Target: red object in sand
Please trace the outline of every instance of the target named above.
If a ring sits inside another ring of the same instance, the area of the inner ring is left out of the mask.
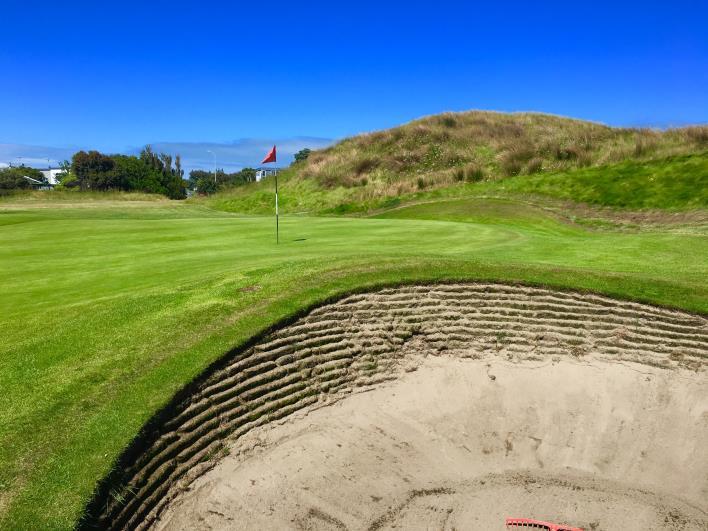
[[[538,520],[523,518],[506,518],[506,524],[507,528],[518,528],[516,527],[531,529],[537,529],[551,531],[585,531],[581,528],[574,527],[563,525],[555,524],[548,522]]]

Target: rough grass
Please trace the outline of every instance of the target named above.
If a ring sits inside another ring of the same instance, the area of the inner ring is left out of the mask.
[[[285,216],[281,221],[281,246],[274,245],[272,218],[240,217],[189,204],[163,201],[143,203],[142,207],[94,202],[79,208],[23,205],[0,209],[0,280],[4,289],[0,304],[0,499],[0,528],[72,528],[97,482],[146,420],[181,387],[221,354],[284,317],[325,298],[367,286],[410,281],[489,279],[585,289],[708,313],[708,291],[705,283],[708,240],[700,235],[670,233],[656,230],[633,234],[585,229],[557,221],[538,209],[512,208],[490,202],[485,212],[446,222],[420,218],[436,216],[434,205],[412,219],[364,219]],[[440,203],[438,217],[453,219],[456,214]]]
[[[118,201],[123,202],[168,201],[164,195],[139,192],[109,191],[87,191],[59,189],[49,191],[33,190],[18,190],[4,196],[0,196],[0,206],[6,207],[13,204],[18,205],[25,203],[31,203],[32,207],[36,208],[42,203],[47,203],[53,206],[59,206],[63,204],[70,204],[78,206],[94,206],[95,202],[105,203]]]
[[[604,167],[586,168],[561,173],[541,174],[502,181],[487,187],[488,190],[497,189],[515,192],[537,194],[591,204],[633,209],[687,209],[708,208],[708,151],[695,155],[676,156],[648,162],[629,161]]]
[[[448,184],[455,180],[478,180],[484,177],[496,178],[550,171],[554,172],[631,160],[640,160],[694,152],[708,148],[708,127],[696,127],[658,131],[649,129],[615,128],[589,122],[536,113],[521,113],[509,114],[475,111],[462,113],[449,113],[424,118],[393,129],[349,138],[327,149],[313,152],[305,163],[297,166],[294,172],[297,177],[315,179],[323,188],[381,186],[394,189],[399,193]],[[425,175],[425,180],[419,180],[419,175]]]

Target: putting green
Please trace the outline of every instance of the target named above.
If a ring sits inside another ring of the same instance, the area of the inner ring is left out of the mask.
[[[541,211],[489,206],[482,220],[472,212],[463,221],[289,217],[281,220],[281,245],[275,246],[273,219],[237,217],[196,206],[167,202],[124,205],[93,203],[79,206],[0,204],[0,279],[2,283],[0,365],[0,526],[71,528],[98,481],[108,472],[114,459],[155,411],[213,360],[279,320],[334,295],[376,285],[417,280],[460,279],[494,279],[584,289],[707,313],[706,266],[708,239],[699,233],[655,230],[638,233],[591,231],[555,220]]]

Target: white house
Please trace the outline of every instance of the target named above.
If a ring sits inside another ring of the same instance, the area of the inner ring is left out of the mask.
[[[54,186],[43,182],[28,176],[24,176],[25,180],[30,183],[31,187],[38,190],[51,190]]]
[[[262,167],[256,168],[256,172],[255,176],[257,182],[268,176],[276,175],[280,172],[280,168],[275,168]]]
[[[58,184],[57,175],[63,173],[63,170],[60,168],[51,168],[51,167],[45,170],[40,170],[47,180],[50,185],[54,185]]]

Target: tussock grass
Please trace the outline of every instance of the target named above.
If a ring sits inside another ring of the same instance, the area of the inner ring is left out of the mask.
[[[665,131],[630,128],[614,128],[595,123],[549,115],[532,113],[505,114],[492,112],[473,111],[462,113],[448,113],[424,118],[396,128],[349,138],[329,148],[315,153],[295,170],[296,177],[314,179],[325,188],[359,186],[361,176],[366,176],[368,186],[378,182],[386,183],[392,195],[397,192],[401,184],[410,181],[417,183],[419,174],[425,174],[428,187],[443,186],[459,175],[459,169],[472,164],[478,167],[491,179],[548,171],[556,172],[629,160],[640,160],[689,153],[708,148],[708,127],[699,126]]]

